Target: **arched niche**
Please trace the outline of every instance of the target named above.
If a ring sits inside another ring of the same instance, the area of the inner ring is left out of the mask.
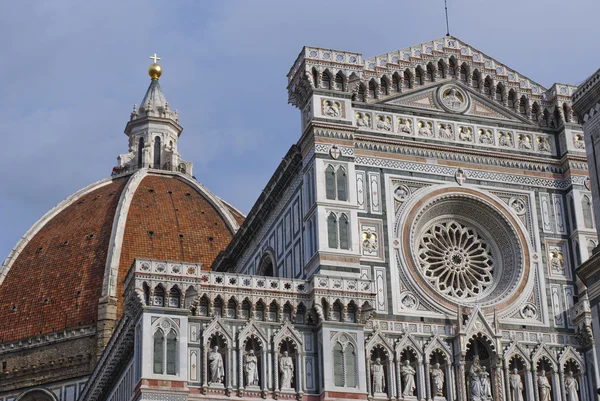
[[[15,401],[57,401],[56,397],[49,391],[45,389],[37,388],[39,389],[34,389],[26,391],[17,397]]]

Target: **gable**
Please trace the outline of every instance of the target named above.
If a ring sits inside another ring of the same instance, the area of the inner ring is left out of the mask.
[[[452,79],[445,79],[435,84],[408,90],[391,98],[383,99],[376,103],[381,104],[406,107],[415,109],[426,110],[451,114],[482,117],[488,119],[493,119],[536,126],[531,120],[517,113],[504,105],[496,103],[489,98],[459,81]],[[454,103],[446,101],[451,91],[460,94],[462,101],[458,100]]]

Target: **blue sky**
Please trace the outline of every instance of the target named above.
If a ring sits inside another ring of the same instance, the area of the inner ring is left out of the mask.
[[[286,74],[304,45],[359,52],[368,57],[442,37],[445,33],[443,0],[398,1],[289,1],[285,0],[161,1],[142,0],[88,2],[74,0],[32,1],[0,1],[0,140],[0,259],[4,258],[29,227],[48,210],[80,188],[109,175],[118,155],[127,151],[127,137],[122,133],[134,103],[140,102],[150,81],[145,72],[155,51],[162,59],[164,73],[160,83],[171,107],[178,109],[183,130],[179,148],[184,159],[195,162],[194,175],[214,192],[247,213],[291,144],[300,137],[299,112],[287,103]],[[598,47],[600,2],[596,0],[525,0],[513,1],[449,0],[451,34],[547,87],[555,82],[580,83],[600,66],[600,51]]]

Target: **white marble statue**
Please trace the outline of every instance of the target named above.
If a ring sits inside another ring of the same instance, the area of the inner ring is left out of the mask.
[[[222,383],[224,378],[224,366],[222,357],[219,351],[219,346],[214,346],[211,352],[210,351],[208,356],[209,370],[209,384],[214,383]]]
[[[281,355],[279,363],[280,377],[280,389],[292,389],[292,381],[294,373],[294,369],[292,357],[289,356],[287,351],[284,351],[282,357]]]
[[[537,380],[537,382],[539,390],[539,401],[551,401],[551,386],[547,378],[544,370],[541,370]]]
[[[437,396],[443,397],[444,372],[440,368],[440,363],[435,363],[433,369],[430,370],[431,379],[432,383],[432,394],[434,397]]]
[[[401,368],[402,386],[402,396],[413,396],[416,387],[415,382],[415,375],[416,371],[410,364],[410,360],[405,360]]]
[[[567,401],[579,401],[579,394],[578,396],[579,385],[576,378],[573,375],[573,371],[568,371],[565,380],[565,386]]]
[[[479,356],[475,356],[472,364],[469,371],[469,399],[475,401],[479,401],[484,399],[484,390],[482,385],[481,374],[484,370],[480,364]]]
[[[372,377],[373,393],[384,393],[385,381],[385,375],[384,368],[381,362],[381,358],[376,358],[375,362],[372,367]]]
[[[509,378],[510,388],[511,401],[524,401],[523,394],[523,385],[521,377],[518,373],[518,370],[515,368]]]
[[[482,371],[480,376],[481,380],[481,388],[482,392],[481,396],[481,400],[491,400],[492,396],[491,389],[490,374],[486,371],[486,367],[482,365]]]
[[[254,350],[250,349],[246,357],[244,369],[246,374],[246,382],[247,386],[258,386],[259,382],[258,364],[258,360],[255,354],[254,355]]]

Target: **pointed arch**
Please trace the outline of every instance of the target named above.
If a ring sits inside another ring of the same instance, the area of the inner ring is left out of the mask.
[[[550,114],[547,108],[544,108],[541,119],[540,124],[544,127],[549,127],[550,125]]]
[[[275,268],[276,264],[275,253],[272,249],[267,249],[263,254],[259,265],[257,269],[256,274],[260,276],[277,277],[277,269]]]
[[[318,71],[314,66],[311,72],[312,76],[313,86],[314,88],[318,88],[320,83],[319,82],[319,75]]]
[[[391,85],[392,91],[396,92],[400,92],[401,88],[401,82],[402,80],[400,74],[397,72],[395,72],[392,76],[392,83]]]
[[[431,62],[427,64],[426,71],[426,77],[427,81],[432,82],[436,81],[435,80],[435,68],[432,62]]]
[[[518,111],[517,96],[516,92],[512,87],[509,91],[507,99],[508,105],[508,107],[512,109],[516,112]]]
[[[470,72],[469,74],[470,69],[467,63],[465,62],[463,62],[460,68],[459,79],[463,82],[467,83],[470,76]]]
[[[415,70],[415,84],[419,85],[423,85],[424,83],[424,74],[423,70],[421,66],[417,66]]]
[[[571,109],[569,105],[565,102],[563,104],[563,114],[565,122],[571,122]]]
[[[458,62],[455,56],[451,56],[449,59],[448,64],[448,75],[452,77],[456,77],[458,72]]]
[[[447,74],[447,66],[444,60],[439,60],[438,63],[438,76],[443,79],[444,78],[446,78]]]
[[[560,354],[559,361],[561,368],[566,368],[568,363],[571,362],[575,364],[579,369],[581,373],[585,374],[585,370],[586,370],[584,361],[581,355],[571,346],[567,346]]]
[[[582,210],[584,227],[589,229],[593,229],[593,219],[592,204],[591,200],[589,196],[584,194],[581,199]]]
[[[334,200],[336,195],[335,190],[335,185],[336,173],[335,169],[333,165],[327,165],[325,172],[326,197],[328,199]]]
[[[474,88],[479,89],[481,88],[481,75],[478,69],[475,69],[473,72],[471,82],[471,84]]]
[[[328,69],[323,72],[321,79],[321,85],[320,85],[322,89],[332,89],[332,83],[333,79],[332,75]]]
[[[492,97],[492,95],[493,81],[489,75],[484,79],[483,92],[484,94],[489,96]]]
[[[337,218],[335,213],[331,212],[328,217],[327,220],[328,243],[329,248],[337,249],[338,245],[337,230]]]
[[[498,101],[499,102],[503,102],[505,94],[505,87],[503,83],[501,82],[499,82],[496,86],[494,96],[494,100]]]
[[[531,118],[533,121],[538,122],[540,119],[541,113],[541,109],[537,101],[534,101],[533,106],[532,104]]]
[[[162,148],[161,144],[161,140],[160,136],[155,136],[154,140],[153,157],[153,168],[156,169],[160,169],[161,165],[161,152]]]
[[[144,137],[139,137],[138,142],[137,161],[137,167],[142,169],[143,165],[143,151],[145,144]]]
[[[336,174],[337,200],[343,201],[347,201],[347,176],[346,169],[342,166],[337,168]]]
[[[335,76],[335,80],[334,85],[335,85],[335,89],[340,91],[344,91],[346,90],[345,86],[345,82],[346,82],[344,73],[340,69]]]
[[[350,239],[349,220],[347,214],[342,214],[339,218],[339,237],[340,249],[349,250],[350,248]]]
[[[378,98],[377,87],[377,83],[376,83],[374,78],[370,80],[368,84],[368,98],[374,99]]]
[[[388,80],[387,76],[383,75],[380,80],[380,94],[384,96],[388,96],[390,91],[390,87],[389,78]]]
[[[366,88],[363,83],[360,83],[358,87],[358,89],[356,99],[357,101],[364,102],[366,101],[366,92],[367,92]]]
[[[522,95],[519,102],[519,108],[518,110],[519,114],[526,116],[529,108],[529,99],[524,95]]]
[[[403,78],[402,83],[404,88],[411,89],[413,86],[413,75],[411,71],[407,68],[403,73]]]

